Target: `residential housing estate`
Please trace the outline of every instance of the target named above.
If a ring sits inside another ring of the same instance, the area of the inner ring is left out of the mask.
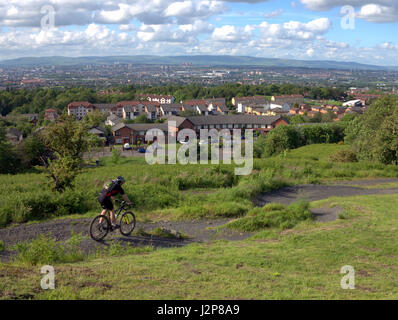
[[[170,129],[168,121],[173,120],[177,122],[177,126],[172,130],[176,133],[185,128],[189,128],[195,130],[199,136],[200,129],[215,129],[219,130],[226,129],[252,129],[259,134],[265,134],[277,126],[288,124],[288,116],[301,115],[313,117],[317,114],[335,113],[335,122],[342,118],[347,113],[363,113],[365,109],[359,100],[340,106],[329,104],[306,104],[303,95],[288,95],[274,96],[267,100],[265,96],[236,97],[231,100],[236,109],[231,111],[227,106],[225,98],[198,99],[182,101],[178,103],[174,103],[174,98],[169,96],[139,95],[140,100],[124,101],[113,104],[94,104],[87,102],[73,102],[68,105],[68,114],[73,115],[80,119],[96,110],[108,116],[105,124],[112,127],[115,144],[126,143],[136,144],[145,141],[146,132],[151,129],[160,129],[167,134]],[[129,121],[141,116],[148,118],[153,123],[133,123]]]

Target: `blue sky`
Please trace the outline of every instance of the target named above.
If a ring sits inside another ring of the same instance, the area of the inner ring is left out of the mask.
[[[398,65],[398,44],[396,37],[398,30],[398,0],[297,0],[293,1],[259,0],[248,0],[241,2],[234,0],[181,0],[177,1],[157,0],[15,0],[0,3],[0,60],[10,58],[30,56],[66,55],[67,56],[123,54],[128,55],[143,54],[172,55],[195,54],[223,54],[322,60],[354,61],[364,63],[383,65]],[[343,6],[352,6],[355,29],[342,29],[341,24],[342,16],[340,12]]]

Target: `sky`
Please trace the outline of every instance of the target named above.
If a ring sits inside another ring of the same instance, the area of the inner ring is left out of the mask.
[[[293,59],[351,61],[379,65],[398,66],[398,0],[245,0],[186,0],[176,1],[154,0],[0,0],[0,60],[22,57],[61,56],[157,55],[230,55]]]

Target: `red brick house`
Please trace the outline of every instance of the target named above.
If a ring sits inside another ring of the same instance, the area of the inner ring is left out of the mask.
[[[55,121],[58,117],[58,113],[56,109],[50,108],[48,109],[46,109],[45,112],[44,116],[44,120]]]
[[[230,115],[208,116],[198,116],[190,117],[186,118],[193,124],[198,135],[201,129],[215,129],[220,130],[225,129],[229,129],[232,133],[234,129],[252,129],[260,134],[264,135],[276,127],[280,125],[288,125],[289,121],[280,115],[276,116],[264,116],[250,115],[244,114],[246,115]]]

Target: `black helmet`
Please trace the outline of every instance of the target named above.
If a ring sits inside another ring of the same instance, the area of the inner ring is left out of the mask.
[[[120,185],[120,183],[124,183],[125,181],[124,177],[120,176],[119,177],[118,176],[116,180]]]

